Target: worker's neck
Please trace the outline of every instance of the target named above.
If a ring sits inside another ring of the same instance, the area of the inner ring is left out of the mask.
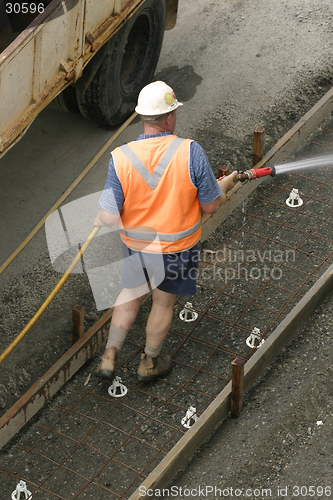
[[[144,125],[144,134],[150,135],[154,135],[159,134],[165,132],[169,132],[173,133],[173,131],[168,127],[164,124],[158,124],[150,125],[149,122],[145,122]]]

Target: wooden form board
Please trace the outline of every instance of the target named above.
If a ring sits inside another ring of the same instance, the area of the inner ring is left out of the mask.
[[[51,367],[49,371],[30,388],[27,392],[0,420],[0,450],[83,365],[103,344],[107,337],[108,325],[113,312],[110,308],[102,317],[58,362]],[[329,293],[332,286],[332,268],[330,268],[285,319],[264,344],[251,358],[245,366],[244,383],[244,393],[251,387],[257,378],[316,309]],[[143,484],[155,488],[165,486],[210,434],[215,427],[227,416],[230,410],[231,392],[231,381],[197,421],[149,476]],[[333,110],[333,88],[263,157],[256,167],[260,168],[267,163],[277,163],[287,159],[303,143],[306,138]],[[228,201],[221,210],[212,216],[205,217],[203,221],[203,242],[226,218],[258,185],[263,179],[246,183],[241,187],[236,185]],[[137,489],[130,498],[130,500],[141,498]]]
[[[46,404],[51,398],[92,356],[103,344],[106,340],[108,335],[108,328],[112,312],[112,308],[103,315],[101,319],[80,338],[30,389],[0,418],[0,449]]]

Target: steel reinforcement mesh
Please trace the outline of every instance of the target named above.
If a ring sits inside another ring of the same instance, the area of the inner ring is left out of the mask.
[[[149,310],[149,304],[141,310],[121,352],[120,368],[116,371],[129,391],[123,397],[115,398],[108,394],[108,384],[89,376],[98,363],[97,356],[83,367],[79,372],[16,438],[2,450],[0,458],[0,498],[9,498],[22,479],[34,499],[47,500],[91,499],[106,500],[128,498],[187,430],[181,422],[190,406],[195,407],[198,416],[202,413],[231,378],[231,361],[236,357],[247,360],[333,262],[332,253],[333,205],[332,201],[333,169],[324,167],[315,171],[311,170],[265,179],[254,192],[205,242],[198,273],[198,293],[193,297],[180,297],[175,306],[172,325],[163,349],[173,356],[173,370],[163,379],[146,384],[139,383],[136,378],[136,371],[145,340],[145,324]],[[333,154],[333,123],[320,131],[298,156],[305,158]],[[178,314],[189,301],[198,315],[195,321],[183,323]],[[303,204],[297,208],[289,208],[285,202],[294,187],[300,191]],[[250,337],[255,327],[260,330],[257,337]]]

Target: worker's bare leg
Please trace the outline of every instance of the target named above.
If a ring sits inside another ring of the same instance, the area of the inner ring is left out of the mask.
[[[132,326],[138,313],[139,308],[147,293],[147,285],[133,289],[126,289],[125,287],[119,295],[115,304],[114,310],[111,321],[109,336],[106,348],[109,348],[112,344],[116,347],[118,351],[121,349],[128,331]]]
[[[147,321],[146,334],[146,342],[148,346],[157,348],[161,346],[167,334],[171,324],[173,315],[173,309],[176,299],[176,295],[164,292],[156,288],[152,292],[153,305]]]
[[[144,299],[147,293],[147,285],[132,290],[130,289],[123,289],[117,299],[112,317],[106,348],[96,372],[99,377],[111,380],[114,378],[117,364],[117,354],[121,349],[127,334],[134,322],[140,306]]]
[[[160,355],[161,347],[164,340],[169,330],[172,321],[173,313],[173,307],[176,299],[175,295],[164,292],[156,288],[152,292],[153,303],[151,311],[148,318],[146,330],[146,341],[145,352],[142,356],[138,371],[138,378],[142,381],[147,382],[159,376],[163,376],[171,369],[172,361],[169,355]]]

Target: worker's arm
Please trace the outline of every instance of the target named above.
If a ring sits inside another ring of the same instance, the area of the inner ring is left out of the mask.
[[[234,178],[238,173],[236,170],[229,175],[224,177],[218,181],[219,186],[222,192],[220,196],[212,202],[208,204],[201,204],[202,209],[209,214],[213,214],[217,212],[222,205],[226,200],[226,196],[227,192],[231,190],[234,186]]]
[[[94,227],[100,227],[104,226],[109,227],[116,225],[119,219],[119,214],[114,214],[110,213],[103,209],[101,209],[98,213],[95,220],[93,224]]]

